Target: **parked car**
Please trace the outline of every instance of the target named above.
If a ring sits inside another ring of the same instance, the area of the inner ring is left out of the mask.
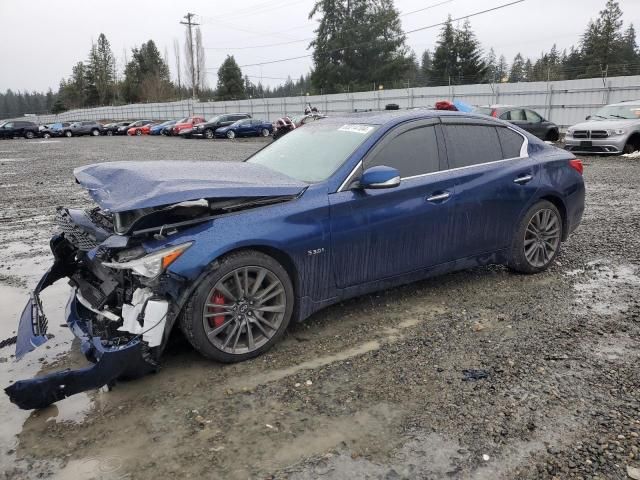
[[[50,240],[55,263],[30,296],[17,329],[17,358],[46,341],[46,323],[38,299],[42,290],[60,278],[69,277],[72,289],[66,313],[70,330],[80,337],[83,350],[96,365],[88,369],[62,371],[12,383],[5,391],[20,408],[40,408],[75,393],[109,384],[120,377],[135,377],[154,371],[174,325],[179,325],[192,346],[208,358],[224,362],[238,362],[258,356],[273,346],[283,335],[290,322],[304,320],[317,310],[345,299],[451,271],[490,264],[505,264],[515,271],[531,274],[544,271],[557,257],[561,244],[581,222],[585,195],[581,160],[514,126],[486,116],[444,111],[395,112],[329,118],[297,129],[241,162],[177,161],[124,161],[82,166],[73,171],[77,181],[99,206],[91,210],[58,208],[57,222],[64,234]]]
[[[161,135],[165,129],[168,129],[174,126],[176,122],[176,120],[169,120],[171,121],[166,121],[162,123],[157,124],[150,127],[150,132],[149,130],[150,135]]]
[[[140,127],[153,123],[151,120],[140,120],[129,123],[128,125],[119,126],[116,132],[117,135],[125,135],[127,134],[129,129],[132,128],[136,127]]]
[[[185,119],[184,121],[178,122],[172,127],[172,135],[180,135],[184,137],[188,138],[187,133],[191,131],[194,125],[204,122],[206,120],[202,117],[197,116],[193,116]]]
[[[494,106],[478,107],[473,112],[484,114],[507,121],[525,130],[543,140],[555,142],[559,140],[559,127],[554,123],[545,119],[537,112],[531,109],[517,106],[499,105]]]
[[[255,119],[246,119],[242,120],[239,120],[228,126],[218,128],[215,132],[215,136],[219,138],[227,138],[232,139],[237,137],[256,136],[268,137],[273,132],[273,127],[271,123]]]
[[[155,121],[149,123],[145,123],[142,125],[131,126],[127,131],[127,135],[134,136],[149,135],[151,127],[156,125]]]
[[[93,121],[78,121],[70,124],[62,129],[62,134],[67,137],[89,135],[94,136],[98,136],[102,134],[103,127],[100,123]]]
[[[228,126],[240,120],[250,119],[251,115],[244,113],[230,113],[228,114],[218,115],[205,122],[196,124],[188,134],[191,136],[202,137],[210,139],[214,138],[217,129]]]
[[[39,127],[39,136],[46,139],[53,137],[58,137],[63,134],[64,128],[69,127],[70,123],[66,122],[60,122],[56,123],[43,125]]]
[[[111,123],[104,125],[103,134],[108,136],[119,135],[123,134],[122,132],[126,133],[126,128],[120,130],[121,127],[129,127],[132,122],[128,121],[121,121],[119,122]]]
[[[573,153],[586,154],[627,154],[640,150],[640,100],[607,105],[585,119],[588,121],[571,126],[565,136],[565,148]]]
[[[288,133],[294,129],[315,121],[326,118],[326,116],[316,112],[316,113],[307,114],[291,117],[286,116],[279,119],[273,124],[273,138],[275,140]]]
[[[39,131],[38,127],[35,123],[27,121],[8,121],[0,126],[0,138],[5,138],[23,137],[27,139],[31,139],[39,135]]]

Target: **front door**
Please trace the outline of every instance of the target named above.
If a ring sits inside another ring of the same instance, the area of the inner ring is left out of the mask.
[[[448,236],[452,225],[450,211],[454,194],[454,183],[443,170],[446,166],[441,161],[443,155],[438,142],[438,120],[413,122],[397,127],[383,138],[363,160],[361,172],[372,166],[385,165],[398,169],[401,176],[401,184],[394,188],[375,190],[363,190],[354,185],[330,195],[331,237],[332,261],[338,287],[343,288],[391,277],[446,261],[450,255]]]

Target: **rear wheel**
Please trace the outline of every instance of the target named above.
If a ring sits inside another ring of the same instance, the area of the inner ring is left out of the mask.
[[[142,131],[140,129],[136,129],[135,134],[136,136],[140,136],[142,135]]]
[[[563,231],[562,215],[550,201],[542,200],[529,209],[522,220],[512,242],[509,265],[513,270],[524,273],[537,273],[547,269],[559,252]]]
[[[44,139],[48,139],[51,138],[51,134],[48,132],[44,132],[46,133],[42,133],[44,134],[42,135]]]
[[[294,297],[292,283],[285,269],[274,259],[259,252],[249,250],[228,255],[219,261],[219,267],[203,280],[190,299],[181,318],[181,327],[190,343],[202,354],[208,358],[227,363],[237,362],[258,356],[273,346],[284,333],[292,315]]]
[[[230,131],[227,131],[226,135],[228,139],[234,139],[235,137],[235,132],[232,130],[228,130]]]
[[[68,130],[64,132],[64,135],[69,138],[72,137],[72,132]]]
[[[91,131],[91,135],[94,136],[99,136],[100,133],[98,129],[92,129]]]
[[[261,131],[261,135],[264,137],[268,137],[270,132],[269,131],[267,128],[263,128]]]
[[[33,139],[35,136],[35,134],[31,131],[26,131],[24,135],[26,139]]]
[[[113,136],[113,131],[109,130],[106,132],[107,137],[108,136]]]
[[[555,142],[559,140],[559,131],[555,129],[553,129],[548,132],[547,133],[545,139],[546,141]]]

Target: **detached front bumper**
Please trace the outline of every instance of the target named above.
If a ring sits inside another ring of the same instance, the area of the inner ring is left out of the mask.
[[[130,330],[124,328],[115,338],[104,338],[104,329],[97,328],[97,320],[111,314],[118,321],[118,316],[106,311],[96,311],[82,295],[78,288],[74,287],[66,307],[66,322],[73,334],[81,340],[81,351],[94,365],[81,369],[56,372],[32,379],[18,381],[4,389],[12,402],[22,409],[43,408],[70,395],[111,384],[120,379],[136,378],[157,370],[157,365],[148,345],[160,345],[167,315],[166,309],[163,318],[154,318],[156,329],[137,324],[138,331],[131,332],[137,318],[146,318],[146,306],[154,303],[156,313],[159,302],[162,306],[168,304],[145,297],[145,303],[135,306],[129,305],[131,312],[128,317]],[[54,264],[41,279],[29,299],[22,313],[17,331],[16,354],[17,360],[47,341],[47,320],[43,312],[39,295],[45,289],[59,279],[73,276],[76,267],[72,248],[61,234],[51,240],[51,249],[55,258]]]

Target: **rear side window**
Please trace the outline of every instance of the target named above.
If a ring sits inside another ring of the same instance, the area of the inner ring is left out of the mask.
[[[531,110],[525,110],[525,115],[528,122],[535,123],[539,123],[543,120],[542,119],[537,113]]]
[[[370,159],[366,161],[365,168],[382,165],[395,168],[400,172],[400,176],[404,178],[439,171],[439,160],[437,140],[434,125],[415,128],[401,133],[387,143]]]
[[[524,111],[520,109],[516,109],[518,110],[512,110],[508,113],[509,115],[508,120],[517,121],[526,121],[526,117]]]
[[[519,157],[524,140],[522,136],[514,131],[504,127],[497,127],[497,130],[503,152],[504,158],[515,158]]]
[[[451,125],[443,125],[449,164],[449,168],[458,168],[495,161],[503,159],[501,145],[495,127],[484,125]]]

